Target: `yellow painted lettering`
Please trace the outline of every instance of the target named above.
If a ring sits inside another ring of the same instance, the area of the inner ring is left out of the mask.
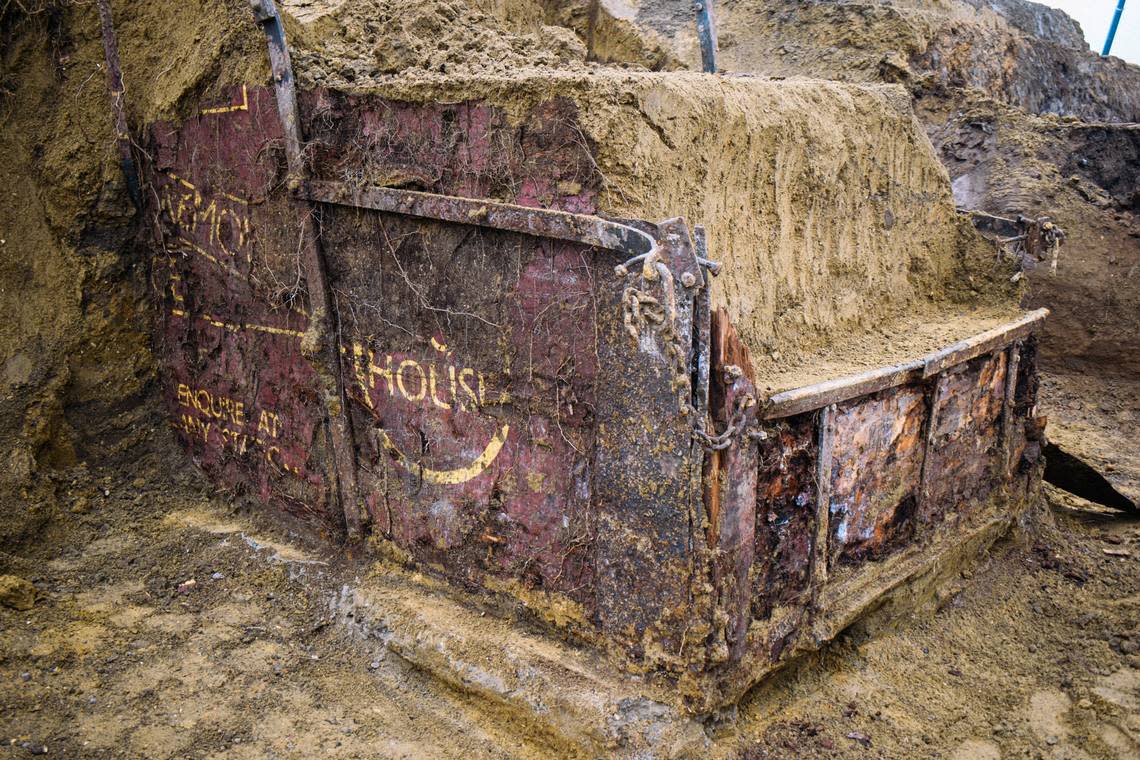
[[[468,384],[467,377],[474,379],[476,372],[470,368],[463,368],[459,374],[459,383],[465,393],[469,395],[472,403],[477,408],[479,400],[474,389]]]
[[[375,354],[369,349],[369,388],[375,388],[375,381],[374,377],[378,375],[386,381],[388,394],[390,396],[394,395],[394,379],[392,368],[392,359],[391,355],[386,355],[384,359],[385,364],[383,368],[374,364]]]
[[[429,390],[432,403],[436,406],[443,409],[451,409],[451,404],[440,400],[437,396],[437,383],[436,368],[434,364],[430,364],[428,373],[429,381]]]
[[[459,399],[457,391],[457,383],[456,368],[453,366],[449,366],[448,369],[449,375],[451,396],[455,405],[461,409],[463,409],[462,401]]]
[[[427,391],[427,384],[425,374],[422,367],[418,363],[408,358],[400,363],[396,376],[397,384],[403,396],[410,401],[420,401],[424,399]],[[413,370],[418,376],[419,387],[416,394],[409,393],[404,380],[408,368]]]

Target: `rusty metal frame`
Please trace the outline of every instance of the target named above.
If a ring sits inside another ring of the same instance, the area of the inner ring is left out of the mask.
[[[299,208],[301,267],[306,280],[310,304],[310,323],[302,343],[302,351],[309,360],[319,379],[328,423],[328,438],[334,461],[332,476],[336,485],[336,495],[343,513],[349,542],[362,540],[365,512],[359,501],[355,480],[356,463],[350,417],[347,412],[347,394],[338,349],[340,344],[337,327],[332,310],[326,265],[321,254],[315,228],[314,209],[307,203]],[[278,109],[283,130],[290,188],[297,187],[305,174],[294,77],[282,22],[273,0],[250,0],[253,12],[267,39],[271,69]]]

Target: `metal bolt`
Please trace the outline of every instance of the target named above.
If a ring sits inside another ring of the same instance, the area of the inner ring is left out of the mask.
[[[684,287],[689,288],[693,287],[696,283],[696,278],[694,274],[690,272],[686,271],[681,276],[681,281]]]

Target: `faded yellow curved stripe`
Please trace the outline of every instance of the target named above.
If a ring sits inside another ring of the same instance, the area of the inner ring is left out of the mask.
[[[509,432],[509,424],[504,424],[496,433],[481,454],[467,466],[449,470],[436,470],[411,462],[395,445],[384,430],[380,430],[385,448],[397,456],[407,470],[419,473],[423,480],[435,484],[457,484],[467,482],[482,473],[495,459],[504,445]]]

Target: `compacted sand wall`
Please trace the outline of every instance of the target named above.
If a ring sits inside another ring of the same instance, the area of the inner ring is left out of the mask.
[[[754,353],[804,349],[838,332],[870,327],[919,300],[926,302],[958,288],[959,262],[977,240],[961,226],[954,209],[946,174],[913,116],[903,90],[890,86],[856,86],[825,82],[778,82],[746,77],[718,78],[699,74],[608,71],[555,72],[529,70],[512,77],[463,75],[380,78],[364,83],[326,82],[335,88],[413,102],[482,101],[520,120],[540,103],[561,97],[573,102],[582,139],[591,146],[602,182],[595,211],[616,216],[657,220],[678,216],[707,228],[711,256],[727,265],[714,285],[714,304],[725,306]]]

